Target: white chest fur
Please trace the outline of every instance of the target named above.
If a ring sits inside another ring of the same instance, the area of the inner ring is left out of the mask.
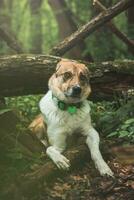
[[[58,108],[56,104],[52,98],[52,93],[53,92],[49,91],[48,92],[41,100],[39,104],[40,108],[41,111],[44,117],[46,124],[47,122],[48,129],[53,129],[53,131],[54,131],[59,128],[64,130],[64,132],[68,132],[68,134],[70,134],[77,129],[79,129],[79,128],[84,130],[89,129],[90,123],[91,125],[90,114],[90,108],[89,103],[86,99],[83,103],[81,107],[82,108],[77,109],[77,111],[75,114],[71,114],[66,111],[63,111]]]

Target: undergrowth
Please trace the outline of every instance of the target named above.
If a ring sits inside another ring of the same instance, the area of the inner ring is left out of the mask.
[[[35,116],[40,113],[39,108],[39,100],[41,99],[42,95],[30,95],[28,96],[14,97],[10,98],[6,98],[6,103],[9,109],[10,108],[17,110],[17,111],[27,124],[30,123]],[[96,126],[96,122],[101,118],[105,116],[113,116],[114,118],[114,115],[117,109],[126,104],[126,99],[118,99],[118,101],[108,102],[109,101],[104,101],[96,103],[90,102],[91,108],[91,113],[93,121],[93,125]],[[120,124],[116,130],[109,132],[107,136],[110,137],[117,137],[126,139],[131,141],[133,140],[134,142],[134,117],[130,117],[121,123]]]

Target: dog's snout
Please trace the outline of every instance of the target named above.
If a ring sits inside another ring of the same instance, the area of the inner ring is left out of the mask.
[[[79,85],[75,85],[73,88],[73,94],[75,95],[79,95],[81,92],[81,87]]]

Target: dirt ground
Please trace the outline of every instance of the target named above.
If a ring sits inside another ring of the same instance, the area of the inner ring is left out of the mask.
[[[94,168],[93,163],[88,164],[79,171],[75,171],[63,178],[57,178],[55,182],[49,185],[44,184],[42,191],[38,197],[38,200],[88,200],[133,200],[134,198],[134,165],[132,164],[126,164],[124,165],[119,163],[119,160],[115,159],[112,159],[109,163],[109,164],[111,168],[114,172],[115,174],[115,178],[104,177],[100,177],[96,169],[96,173],[94,173]]]
[[[54,199],[59,200],[61,199],[66,200],[64,199],[73,200],[84,200],[88,199],[95,200],[102,200],[100,199],[113,200],[115,199],[120,200],[133,200],[134,198],[134,169],[133,167],[129,165],[124,168],[119,165],[118,163],[114,163],[114,169],[116,177],[115,179],[111,179],[107,177],[96,177],[92,178],[88,175],[90,169],[87,165],[81,172],[74,173],[62,179],[57,179],[53,186],[49,187],[45,187],[44,191],[45,192],[41,194],[41,199],[49,200]]]
[[[118,144],[111,149],[111,146],[105,155],[103,154],[108,164],[114,172],[115,177],[111,178],[106,176],[105,177],[101,177],[96,169],[95,170],[94,163],[90,160],[83,163],[81,169],[77,166],[73,170],[68,172],[64,175],[60,177],[59,176],[55,179],[50,181],[44,182],[44,180],[38,183],[36,189],[29,188],[31,196],[23,192],[16,197],[16,193],[15,191],[12,198],[11,195],[5,196],[1,190],[0,196],[2,195],[2,199],[0,198],[0,200],[130,200],[134,200],[134,155],[134,146],[125,146],[123,147]],[[4,191],[8,191],[9,187],[4,187]],[[110,151],[113,156],[111,157],[108,151]],[[19,184],[16,185],[20,188]],[[10,184],[6,184],[8,185],[13,186]],[[19,195],[19,199],[18,198]]]

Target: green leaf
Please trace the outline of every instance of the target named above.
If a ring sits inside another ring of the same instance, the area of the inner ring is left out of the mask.
[[[1,110],[0,111],[0,115],[1,115],[9,111],[11,111],[11,109],[3,109]]]
[[[117,133],[116,131],[111,133],[106,137],[112,137],[118,135],[118,132]]]
[[[127,129],[130,125],[129,124],[125,124],[121,126],[122,131],[123,130]]]
[[[125,124],[129,124],[134,123],[134,118],[131,118],[127,120],[126,119]]]
[[[134,126],[130,126],[129,129],[130,132],[133,132],[134,135]]]
[[[129,132],[124,130],[125,131],[120,131],[119,134],[119,138],[121,138],[129,135]]]

